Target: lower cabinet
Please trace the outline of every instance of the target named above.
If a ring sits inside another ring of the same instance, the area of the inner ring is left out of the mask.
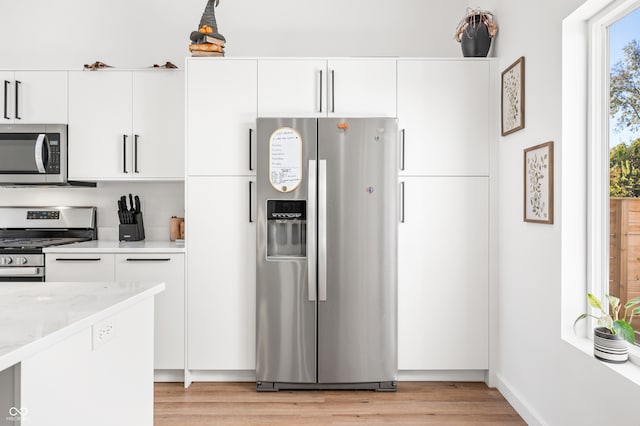
[[[46,281],[52,282],[67,281],[71,282],[84,281],[92,282],[105,281],[114,281],[115,275],[115,258],[113,254],[106,253],[84,253],[65,254],[49,253],[45,255]]]
[[[193,370],[255,370],[255,319],[256,239],[255,208],[251,200],[255,198],[255,177],[241,176],[237,177],[187,177],[187,212],[188,218],[186,222],[188,295],[188,353],[187,368]]]
[[[46,281],[160,281],[165,282],[166,289],[155,297],[155,331],[154,370],[181,370],[185,368],[184,357],[185,300],[184,295],[184,254],[178,253],[167,254],[157,253],[149,254],[139,253],[84,253],[46,253]]]
[[[399,180],[404,187],[404,221],[399,224],[398,327],[398,366],[400,370],[483,370],[488,368],[489,218],[489,177],[407,177]]]
[[[116,281],[165,281],[165,290],[157,295],[155,301],[155,328],[156,332],[154,345],[155,349],[154,368],[158,370],[169,369],[184,369],[185,300],[184,295],[184,254],[115,254],[115,275]]]

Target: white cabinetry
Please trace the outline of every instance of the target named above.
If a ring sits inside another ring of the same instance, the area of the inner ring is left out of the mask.
[[[178,180],[183,178],[184,84],[182,71],[125,71],[69,72],[69,178],[81,180],[131,180],[136,179],[159,180]]]
[[[328,116],[357,117],[369,116],[396,117],[396,61],[384,59],[335,59],[331,60],[309,59],[260,59],[258,63],[258,115],[262,117],[324,117]]]
[[[490,62],[486,60],[446,60],[408,59],[398,61],[398,114],[401,146],[400,171],[404,221],[399,225],[399,271],[398,366],[400,370],[483,370],[488,368],[488,322],[490,245],[489,228],[490,202],[490,140]]]
[[[487,176],[489,172],[489,111],[491,107],[489,88],[490,63],[486,60],[398,60],[398,115],[401,132],[401,142],[404,146],[401,163],[404,159],[404,169],[399,173],[403,175],[461,176],[466,175]]]
[[[398,366],[400,370],[480,370],[488,368],[488,330],[489,194],[488,177],[408,177],[403,179],[404,191],[404,222],[399,224],[399,271]]]
[[[165,282],[165,291],[155,296],[155,328],[156,332],[154,368],[158,370],[175,369],[184,369],[184,255],[180,254],[115,254],[115,274],[116,281],[160,281]]]
[[[255,174],[252,158],[252,148],[257,110],[257,60],[187,59],[187,159],[188,175],[242,175]]]
[[[66,124],[68,120],[67,109],[67,71],[5,71],[0,73],[0,81],[3,85],[3,100],[1,122],[6,124],[19,123],[26,124],[30,123],[45,124]]]
[[[87,282],[114,281],[115,276],[114,261],[114,257],[112,254],[98,253],[84,253],[64,254],[52,253],[45,255],[46,276],[46,280],[50,282],[79,282],[83,281]]]
[[[184,307],[184,253],[119,253],[89,252],[85,250],[80,253],[46,253],[46,282],[60,281],[64,282],[121,281],[160,281],[165,283],[165,291],[155,296],[155,357],[154,368],[158,370],[184,370],[184,322],[185,318]]]
[[[255,177],[241,176],[237,177],[189,177],[187,184],[187,232],[188,278],[188,352],[187,368],[193,370],[255,370],[255,261],[256,245],[255,208],[250,200],[255,198]]]

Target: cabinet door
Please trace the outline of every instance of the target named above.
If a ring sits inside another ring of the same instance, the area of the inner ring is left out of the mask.
[[[188,332],[188,369],[240,370],[255,370],[255,325],[256,229],[255,222],[250,222],[250,207],[256,208],[250,197],[255,200],[255,185],[253,177],[195,177],[187,179],[187,224]]]
[[[323,60],[258,60],[258,116],[263,117],[319,117],[327,115],[326,104],[326,78],[327,74],[326,70],[327,62]]]
[[[404,170],[399,173],[407,175],[475,176],[488,176],[489,164],[489,111],[491,107],[489,93],[489,62],[480,60],[476,61],[458,61],[400,60],[398,64],[398,115],[401,133],[404,138]]]
[[[15,83],[14,79],[15,73],[12,71],[2,71],[0,74],[0,84],[2,84],[2,111],[0,111],[1,116],[0,121],[3,124],[12,124],[15,120]]]
[[[396,117],[396,60],[346,59],[344,60],[328,60],[328,86],[329,90],[328,97],[328,115],[336,117]]]
[[[17,114],[16,123],[59,124],[66,124],[68,120],[67,107],[68,90],[67,85],[67,71],[15,71],[15,81],[17,88]]]
[[[114,255],[106,253],[87,253],[67,254],[47,253],[45,257],[46,273],[46,281],[51,282],[66,281],[71,282],[86,281],[90,282],[105,281],[114,281],[115,277]]]
[[[184,254],[116,254],[116,281],[160,281],[165,282],[165,290],[155,297],[155,353],[154,369],[184,369]]]
[[[189,175],[244,175],[255,174],[254,167],[251,162],[252,147],[257,113],[257,60],[188,59],[187,64],[187,166]]]
[[[404,370],[425,370],[488,369],[488,228],[489,224],[488,213],[489,198],[488,177],[417,177],[401,179],[404,184],[404,222],[399,224],[398,355],[398,368]]]
[[[184,179],[184,75],[183,71],[161,70],[133,72],[133,139],[132,143],[133,173],[135,177],[154,179]]]
[[[69,73],[69,156],[69,178],[81,180],[102,179],[132,179],[133,174],[131,150],[132,118],[132,72],[102,71],[97,72],[79,71]]]

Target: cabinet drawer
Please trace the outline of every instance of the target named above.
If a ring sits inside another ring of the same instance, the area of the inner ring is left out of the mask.
[[[50,282],[57,281],[87,281],[91,282],[102,281],[115,281],[115,266],[113,254],[97,253],[67,253],[63,254],[49,253],[45,255],[46,275],[46,281]]]

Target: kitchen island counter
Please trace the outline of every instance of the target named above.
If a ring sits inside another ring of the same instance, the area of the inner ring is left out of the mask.
[[[13,422],[20,420],[31,425],[63,424],[70,425],[100,425],[117,424],[117,417],[123,415],[135,424],[152,426],[153,420],[153,327],[154,296],[164,290],[166,284],[157,282],[48,282],[44,283],[0,283],[0,395],[2,412],[11,415],[5,420]]]

